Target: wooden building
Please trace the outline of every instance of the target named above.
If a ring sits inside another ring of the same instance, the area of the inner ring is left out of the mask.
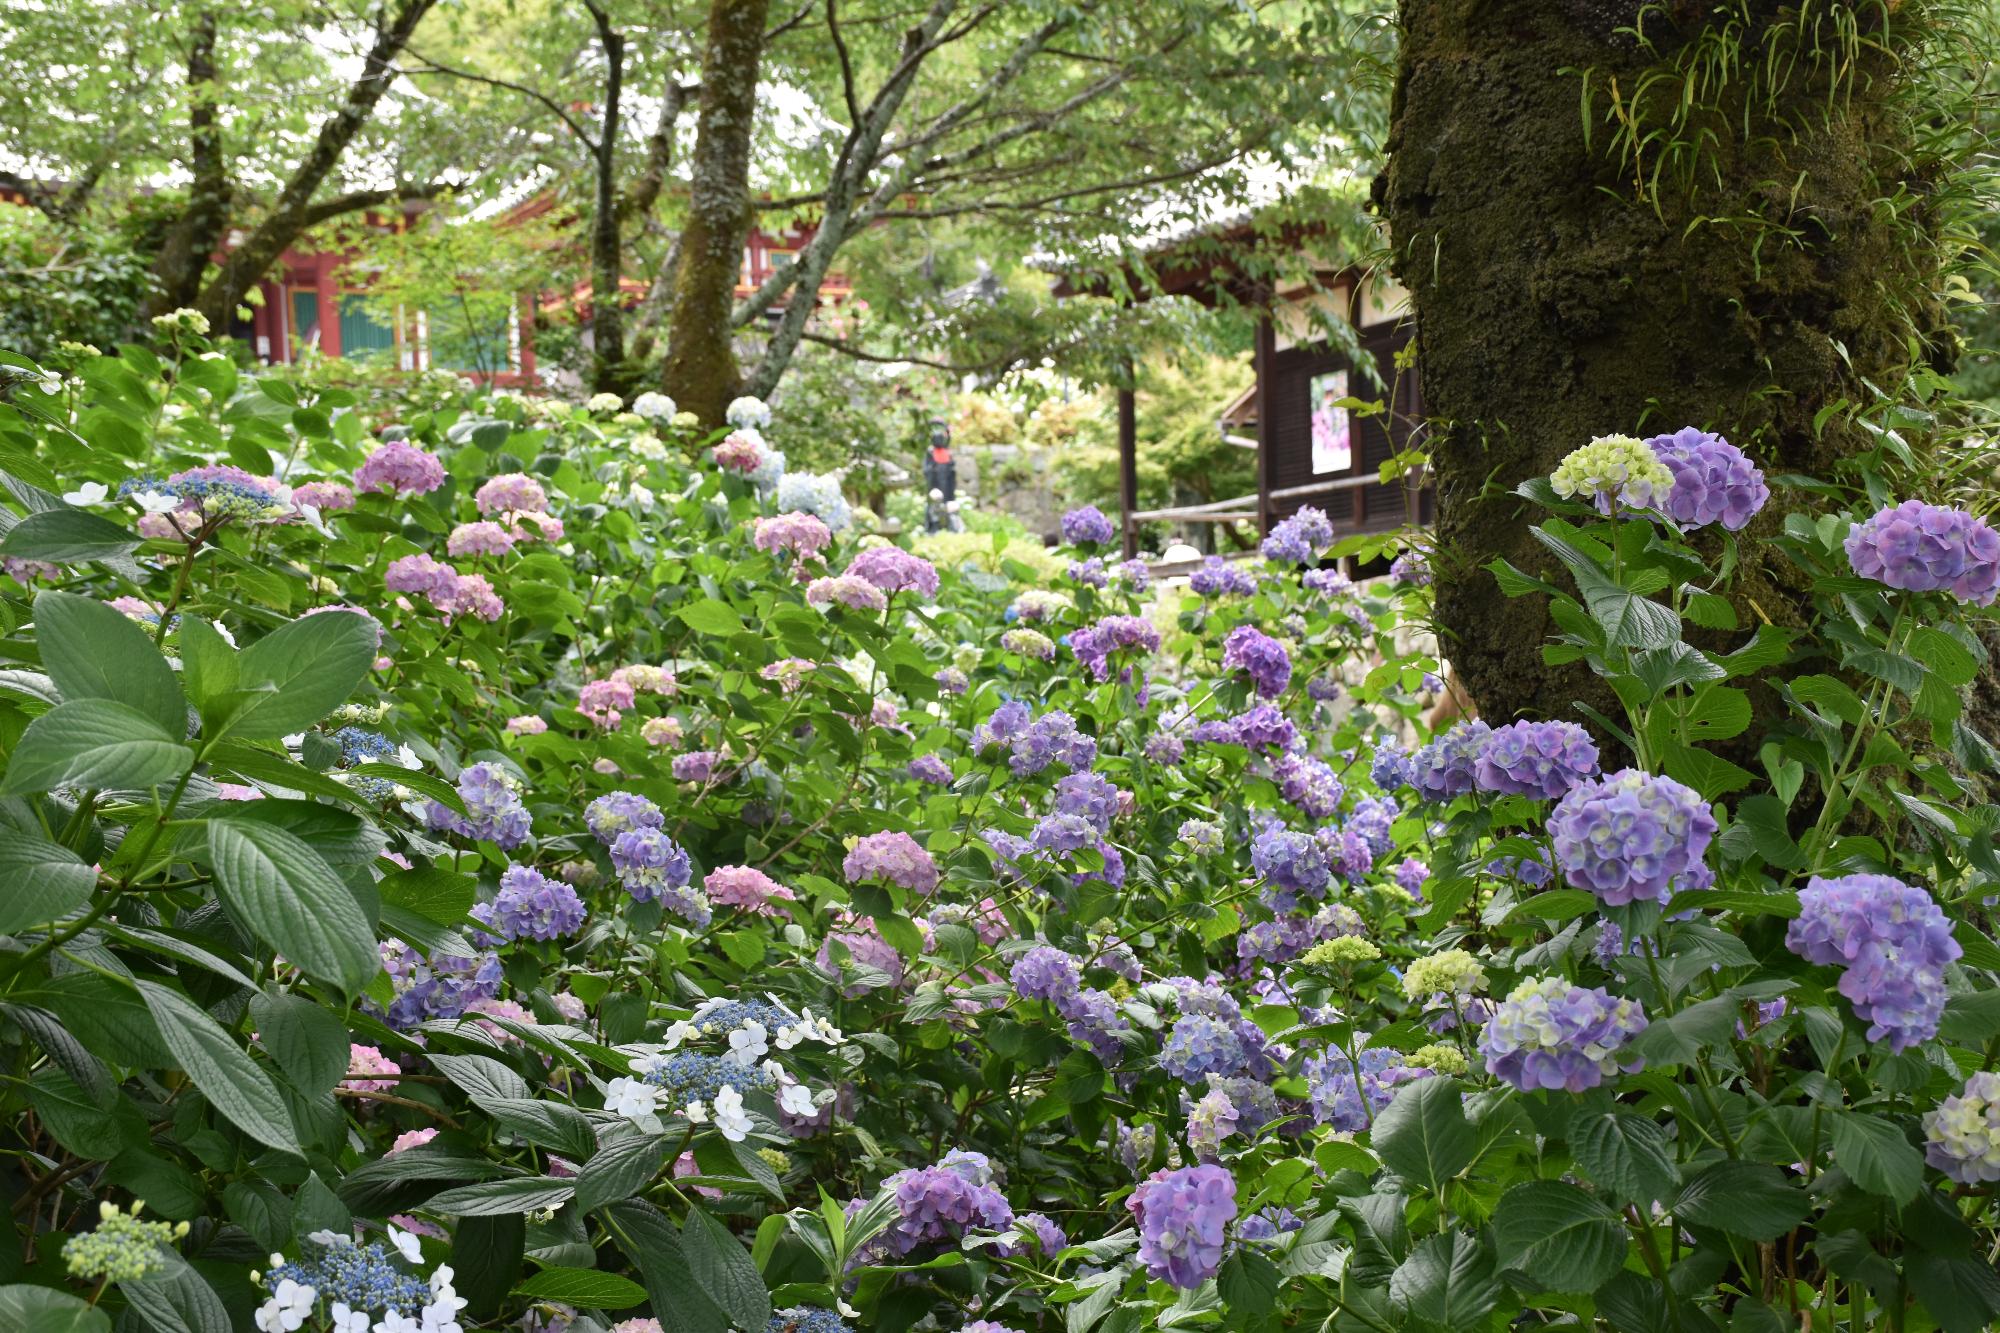
[[[1250,266],[1230,260],[1231,252],[1273,243],[1247,218],[1149,255],[1152,283],[1128,282],[1136,300],[1180,295],[1212,307],[1227,304],[1256,312],[1254,389],[1227,412],[1219,428],[1255,436],[1257,493],[1197,506],[1142,511],[1137,508],[1136,399],[1130,383],[1117,391],[1117,416],[1124,551],[1128,559],[1136,553],[1138,525],[1147,521],[1254,522],[1260,534],[1306,503],[1324,509],[1341,535],[1381,531],[1433,519],[1435,498],[1428,485],[1380,482],[1380,464],[1412,445],[1422,429],[1421,382],[1412,357],[1404,353],[1414,334],[1406,293],[1387,279],[1356,267],[1311,261],[1309,273],[1289,282],[1251,276]],[[1289,228],[1274,239],[1309,257],[1313,244],[1330,239],[1309,229]],[[1353,357],[1323,326],[1336,320],[1352,331],[1361,356]],[[1057,295],[1103,294],[1107,285],[1059,279]],[[1372,411],[1342,399],[1380,405]]]

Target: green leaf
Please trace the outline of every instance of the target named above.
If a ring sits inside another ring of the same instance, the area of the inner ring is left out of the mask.
[[[1453,1331],[1479,1328],[1497,1304],[1501,1293],[1491,1254],[1473,1237],[1456,1231],[1426,1237],[1390,1276],[1389,1299],[1414,1317]]]
[[[237,651],[228,644],[209,622],[199,617],[183,614],[177,636],[183,664],[183,678],[188,695],[205,714],[219,701],[225,700],[239,687],[240,673]]]
[[[520,1280],[526,1246],[527,1227],[524,1217],[511,1213],[461,1217],[453,1237],[452,1256],[458,1293],[469,1301],[468,1312],[483,1322],[498,1314],[510,1289]]]
[[[1385,1165],[1407,1180],[1425,1187],[1434,1195],[1443,1195],[1445,1184],[1471,1163],[1476,1151],[1476,1134],[1464,1114],[1462,1089],[1453,1079],[1439,1077],[1419,1080],[1402,1088],[1374,1122],[1370,1146]]]
[[[238,657],[239,688],[222,728],[239,737],[268,739],[303,730],[346,701],[372,667],[379,632],[373,621],[358,612],[334,611],[298,618],[247,647]]]
[[[158,1333],[231,1333],[233,1325],[226,1307],[211,1285],[175,1251],[163,1246],[157,1255],[164,1267],[136,1281],[119,1282],[119,1287],[132,1308]]]
[[[1275,1264],[1260,1252],[1247,1246],[1239,1246],[1223,1264],[1217,1278],[1217,1290],[1226,1308],[1233,1314],[1252,1317],[1268,1314],[1276,1308],[1278,1293],[1283,1285],[1283,1278]]]
[[[308,974],[335,985],[350,995],[360,992],[382,968],[371,925],[353,893],[312,848],[281,828],[251,820],[211,820],[208,825],[208,852],[218,894],[232,917]]]
[[[1586,1293],[1596,1289],[1622,1267],[1629,1242],[1624,1226],[1610,1208],[1574,1186],[1554,1179],[1521,1182],[1500,1198],[1492,1222],[1501,1267],[1520,1271],[1541,1291]]]
[[[1568,1141],[1578,1167],[1591,1182],[1627,1201],[1646,1204],[1666,1199],[1675,1184],[1677,1174],[1668,1139],[1663,1129],[1654,1120],[1619,1107],[1608,1111],[1578,1113],[1568,1129]]]
[[[29,514],[0,540],[0,555],[65,564],[112,559],[128,555],[140,545],[141,539],[132,531],[85,511],[63,508]]]
[[[1797,1227],[1811,1211],[1809,1198],[1773,1165],[1737,1160],[1718,1162],[1687,1183],[1670,1207],[1683,1221],[1753,1240],[1772,1241]]]
[[[1899,1205],[1910,1202],[1922,1187],[1924,1163],[1922,1154],[1894,1123],[1864,1113],[1841,1109],[1829,1117],[1834,1160],[1863,1190],[1890,1198]]]
[[[88,903],[98,880],[95,870],[62,845],[0,827],[0,915],[0,935],[12,935],[27,927],[57,921]]]
[[[681,1249],[696,1285],[740,1329],[760,1329],[769,1321],[771,1310],[769,1294],[744,1245],[718,1221],[698,1207],[691,1207],[680,1231]]]
[[[251,1000],[251,1012],[259,1042],[295,1089],[311,1098],[330,1091],[348,1071],[350,1060],[350,1037],[346,1025],[330,1010],[297,994],[260,992]]]
[[[267,1145],[297,1155],[304,1154],[282,1096],[269,1077],[222,1026],[186,996],[154,982],[140,980],[135,983],[170,1055],[216,1109],[250,1136]]]
[[[31,1330],[35,1333],[110,1333],[112,1325],[109,1315],[80,1298],[50,1287],[27,1285],[0,1286],[0,1328]]]
[[[1980,1333],[1991,1328],[1995,1320],[2000,1318],[2000,1277],[1991,1263],[1976,1255],[1950,1255],[1919,1251],[1908,1255],[1903,1268],[1912,1293],[1946,1333]]]
[[[30,722],[11,756],[0,793],[14,795],[67,787],[103,790],[140,790],[178,780],[193,764],[193,753],[150,718],[127,705],[109,699],[84,699],[64,703]]]
[[[712,598],[707,598],[679,609],[675,614],[688,626],[699,633],[717,636],[735,634],[745,627],[738,613],[726,603]]]
[[[566,1268],[548,1268],[517,1285],[513,1294],[542,1300],[555,1301],[586,1308],[617,1311],[632,1308],[648,1299],[645,1288],[623,1276],[590,1269]]]
[[[184,738],[188,729],[188,711],[171,667],[139,624],[101,601],[59,591],[43,591],[34,601],[35,628],[43,665],[66,701],[94,698],[122,702],[151,718],[171,738]]]
[[[425,1206],[427,1211],[456,1216],[484,1216],[533,1212],[558,1207],[570,1199],[574,1191],[574,1181],[548,1177],[514,1177],[458,1187],[436,1195]]]
[[[634,1196],[656,1177],[664,1161],[666,1144],[660,1135],[628,1134],[607,1143],[585,1162],[578,1174],[575,1199],[578,1210],[586,1213],[608,1203],[618,1202]]]
[[[725,1333],[731,1321],[695,1283],[679,1237],[670,1220],[655,1207],[640,1200],[631,1200],[610,1206],[602,1213],[608,1230],[637,1269],[650,1297],[654,1316],[660,1320],[666,1333]]]

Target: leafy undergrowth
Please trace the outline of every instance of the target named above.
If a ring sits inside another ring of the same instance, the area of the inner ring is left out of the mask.
[[[1507,566],[1458,573],[1552,606],[1551,662],[1583,661],[1608,680],[1621,714],[1420,731],[1438,664],[1396,650],[1429,615],[1424,558],[1358,587],[1328,566],[1332,534],[1310,510],[1272,534],[1263,563],[1213,566],[1168,589],[1112,557],[1102,515],[1073,512],[1055,587],[995,544],[946,569],[871,535],[832,479],[784,473],[783,424],[744,400],[726,437],[704,436],[660,396],[574,406],[422,378],[392,397],[246,374],[171,316],[159,341],[14,379],[0,418],[6,572],[0,678],[0,1020],[14,1244],[0,1261],[0,1326],[43,1329],[673,1330],[1296,1328],[1981,1329],[2000,1313],[1989,1180],[2000,1175],[1993,815],[1960,785],[1995,756],[1961,715],[2000,556],[1991,528],[1961,514],[1828,487],[1769,493],[1746,459],[1707,435],[1596,441],[1522,494],[1569,589]],[[1769,545],[1815,589],[1801,630],[1738,624],[1735,530],[1769,501],[1789,510]]]

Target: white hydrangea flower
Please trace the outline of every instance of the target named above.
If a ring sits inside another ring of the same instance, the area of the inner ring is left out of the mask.
[[[605,1109],[624,1118],[638,1120],[654,1113],[658,1105],[658,1090],[651,1085],[634,1079],[621,1077],[610,1080],[606,1086]]]
[[[753,1127],[753,1122],[744,1109],[742,1096],[732,1087],[725,1085],[717,1092],[714,1101],[714,1116],[716,1125],[727,1141],[741,1142]]]
[[[77,489],[63,494],[62,499],[68,504],[76,506],[93,506],[103,502],[109,494],[106,484],[96,482],[84,482],[79,485]]]
[[[767,1029],[761,1022],[751,1020],[744,1023],[729,1034],[730,1053],[727,1058],[743,1064],[753,1063],[768,1052]]]
[[[636,415],[649,420],[670,420],[678,410],[675,400],[665,394],[653,391],[639,393],[634,399],[630,407]]]
[[[783,1085],[778,1100],[779,1107],[787,1113],[795,1116],[809,1117],[815,1114],[817,1108],[812,1092],[806,1085],[794,1082]]]

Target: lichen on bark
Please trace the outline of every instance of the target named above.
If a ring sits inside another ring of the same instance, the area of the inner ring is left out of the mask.
[[[1819,475],[1869,441],[1845,415],[1821,410],[1901,383],[1915,361],[1946,359],[1935,292],[1944,266],[1906,122],[1897,31],[1882,4],[1851,6],[1870,39],[1836,60],[1801,59],[1794,47],[1812,34],[1774,28],[1795,8],[1757,0],[1648,6],[1610,0],[1406,0],[1388,160],[1374,193],[1389,226],[1398,274],[1413,296],[1439,496],[1438,619],[1456,672],[1487,717],[1574,716],[1573,701],[1602,697],[1581,667],[1545,667],[1546,611],[1530,599],[1506,602],[1483,567],[1497,556],[1540,572],[1550,561],[1525,530],[1533,515],[1512,490],[1597,434],[1666,432],[1689,424],[1719,429],[1773,472]],[[1663,162],[1670,135],[1645,136],[1666,122],[1681,85],[1656,78],[1703,54],[1689,44],[1726,38],[1740,44],[1739,76],[1703,84],[1713,101],[1672,131],[1693,141]],[[1744,544],[1745,623],[1799,615],[1795,576],[1760,550],[1757,527]],[[1793,59],[1783,80],[1756,81],[1757,61]],[[1621,113],[1638,131],[1619,138]],[[1676,173],[1692,153],[1699,171]],[[1909,208],[1882,207],[1900,192]]]

